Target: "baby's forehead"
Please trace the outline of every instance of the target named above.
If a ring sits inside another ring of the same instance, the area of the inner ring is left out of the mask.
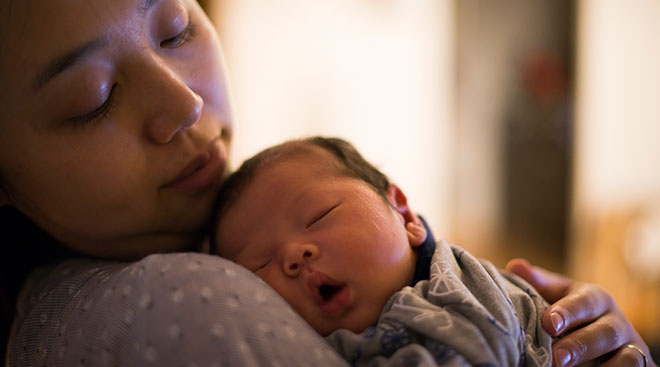
[[[239,192],[234,201],[219,213],[216,223],[215,245],[219,254],[223,256],[230,256],[236,249],[224,247],[229,243],[239,242],[248,230],[253,236],[262,226],[255,226],[257,218],[270,218],[270,215],[285,216],[301,210],[300,204],[310,199],[310,195],[319,194],[319,183],[325,187],[331,186],[337,177],[349,177],[340,169],[341,164],[332,154],[319,147],[312,147],[305,151],[299,150],[295,152],[275,157],[264,162],[255,169],[251,178]]]
[[[247,178],[235,178],[238,184],[234,185],[229,184],[228,195],[234,198],[224,205],[223,216],[241,204],[254,201],[252,196],[257,193],[264,197],[264,192],[274,192],[274,190],[293,186],[294,188],[331,177],[349,177],[347,171],[343,165],[334,155],[323,148],[306,143],[300,143],[293,149],[283,149],[271,153],[250,169]],[[230,177],[227,181],[232,181],[235,177]],[[235,174],[241,172],[242,167]]]
[[[255,172],[255,177],[266,171],[277,169],[287,165],[298,165],[318,174],[317,178],[325,175],[340,176],[349,176],[347,168],[335,155],[326,149],[306,142],[301,142],[293,149],[284,150],[280,153],[275,155],[262,164]]]

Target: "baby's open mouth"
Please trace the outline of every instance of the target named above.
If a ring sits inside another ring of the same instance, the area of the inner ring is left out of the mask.
[[[351,291],[346,283],[336,280],[320,272],[313,272],[309,277],[307,281],[308,286],[312,293],[313,297],[321,311],[327,315],[338,315],[344,312],[351,302]]]
[[[340,291],[342,287],[333,285],[325,284],[319,288],[319,292],[323,300],[327,302],[331,299]]]

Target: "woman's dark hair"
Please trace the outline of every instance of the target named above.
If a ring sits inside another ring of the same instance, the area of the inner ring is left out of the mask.
[[[0,243],[2,254],[0,260],[0,361],[4,361],[9,333],[16,311],[16,303],[20,289],[24,281],[31,271],[39,266],[56,262],[66,258],[75,256],[73,252],[60,245],[30,220],[11,206],[0,207]]]
[[[214,251],[213,246],[216,242],[215,231],[219,221],[228,209],[235,204],[238,198],[253,179],[257,171],[267,165],[282,159],[309,153],[311,147],[319,147],[332,154],[335,159],[336,169],[343,175],[357,179],[366,183],[387,202],[387,192],[390,182],[386,175],[381,172],[364,158],[352,144],[340,138],[315,136],[303,139],[292,140],[266,149],[245,161],[240,167],[225,180],[219,192],[214,214],[209,231],[211,235],[211,250]]]
[[[198,2],[202,8],[206,11],[208,10],[209,5],[210,1],[208,0],[198,0]]]

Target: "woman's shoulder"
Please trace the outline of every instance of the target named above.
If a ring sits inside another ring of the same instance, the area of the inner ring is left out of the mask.
[[[86,259],[73,259],[34,272],[20,298],[29,306],[23,308],[13,327],[8,359],[16,365],[74,365],[82,360],[88,365],[117,365],[152,364],[161,366],[195,364],[258,365],[277,360],[281,365],[343,365],[342,360],[274,291],[252,273],[227,260],[214,256],[196,253],[153,254],[134,262],[97,261]],[[301,346],[311,353],[300,353]]]
[[[167,254],[153,254],[135,261],[111,261],[86,258],[71,258],[52,265],[42,266],[33,270],[24,283],[17,302],[17,321],[24,319],[36,307],[45,303],[51,309],[56,306],[65,307],[73,307],[72,302],[84,299],[88,302],[93,302],[98,298],[107,299],[115,293],[120,294],[123,301],[128,301],[139,293],[147,294],[162,290],[163,287],[172,290],[185,284],[192,278],[213,275],[225,278],[231,278],[243,272],[242,268],[223,258],[199,253],[169,253]],[[253,278],[242,274],[240,278]],[[209,284],[217,283],[207,278]],[[250,281],[261,282],[257,279],[247,279]]]

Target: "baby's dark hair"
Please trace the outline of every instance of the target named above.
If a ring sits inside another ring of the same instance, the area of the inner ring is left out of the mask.
[[[337,171],[343,175],[360,180],[366,183],[387,202],[387,192],[390,182],[386,175],[381,172],[364,158],[353,145],[341,138],[316,136],[307,138],[288,141],[266,149],[245,161],[239,168],[226,179],[219,192],[215,208],[215,213],[210,227],[212,251],[216,242],[216,228],[221,218],[236,202],[239,197],[252,180],[259,169],[282,159],[310,152],[310,148],[319,147],[332,154],[335,159]]]

